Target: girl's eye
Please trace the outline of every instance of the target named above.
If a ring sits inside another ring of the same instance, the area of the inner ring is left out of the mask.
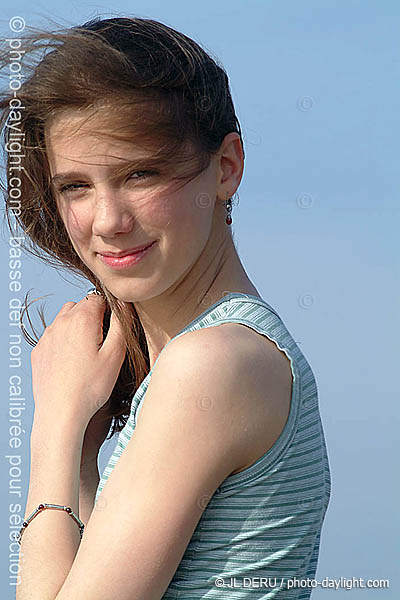
[[[130,174],[128,178],[129,179],[146,179],[152,175],[156,175],[157,173],[156,171],[146,170],[142,170],[140,171],[136,171]],[[133,177],[138,174],[140,175],[140,177]]]
[[[69,184],[65,184],[59,187],[57,191],[61,194],[73,193],[78,191],[83,188],[87,187],[87,184],[79,183],[71,183]],[[153,175],[157,175],[158,173],[157,171],[145,170],[137,171],[130,174],[128,177],[129,180],[139,180],[146,179]]]
[[[83,187],[85,187],[85,184],[74,183],[72,184],[67,184],[63,185],[58,188],[58,192],[61,194],[64,194],[68,192],[72,192],[78,190]]]

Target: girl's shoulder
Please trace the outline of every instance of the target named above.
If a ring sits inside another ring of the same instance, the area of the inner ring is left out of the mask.
[[[232,415],[226,421],[232,429],[230,435],[242,440],[237,467],[232,473],[236,473],[248,467],[272,447],[282,431],[289,415],[292,390],[292,373],[289,359],[270,339],[247,326],[239,323],[229,322],[210,327],[187,331],[175,339],[164,349],[159,374],[163,373],[165,377],[179,377],[183,382],[190,377],[199,397],[204,399],[203,408],[212,408],[214,402],[218,402],[218,410],[214,409],[218,419]]]
[[[212,355],[211,363],[217,365],[227,358],[233,361],[232,368],[235,363],[239,365],[252,367],[252,372],[255,376],[258,368],[264,373],[268,373],[269,378],[275,375],[292,377],[289,358],[272,339],[250,326],[243,323],[230,321],[232,322],[218,322],[210,326],[188,330],[173,338],[167,346],[163,349],[162,353],[171,360],[176,359],[180,365],[190,353],[191,358],[198,360],[204,359],[209,361]]]

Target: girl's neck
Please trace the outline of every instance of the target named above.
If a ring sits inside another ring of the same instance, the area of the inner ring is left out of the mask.
[[[169,289],[164,293],[148,300],[134,303],[145,333],[149,352],[151,367],[164,346],[188,324],[229,292],[238,292],[250,294],[261,297],[258,291],[248,277],[233,244],[225,249],[224,255],[206,270],[201,272],[196,263],[186,278]]]

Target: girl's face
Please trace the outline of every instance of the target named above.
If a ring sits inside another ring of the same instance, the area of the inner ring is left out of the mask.
[[[217,223],[213,218],[216,195],[218,170],[215,157],[208,168],[197,177],[179,189],[170,179],[142,166],[139,172],[134,162],[147,156],[143,150],[136,148],[132,143],[94,135],[89,129],[92,124],[85,125],[82,113],[70,112],[54,119],[46,131],[46,140],[53,187],[58,209],[68,232],[72,245],[81,259],[111,293],[121,300],[128,301],[145,300],[159,295],[184,277],[203,251],[209,238]],[[117,253],[154,242],[154,246],[135,264],[118,269],[103,261],[100,253]],[[121,166],[121,159],[132,163],[131,171],[117,177],[116,172]],[[153,162],[149,153],[149,165]]]

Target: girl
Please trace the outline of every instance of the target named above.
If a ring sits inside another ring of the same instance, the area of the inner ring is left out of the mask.
[[[19,128],[24,150],[17,172],[14,155],[7,156],[8,190],[17,186],[21,193],[18,207],[13,193],[7,198],[7,211],[31,242],[27,249],[45,260],[84,276],[95,289],[79,302],[66,302],[31,353],[35,409],[31,440],[31,466],[28,499],[20,533],[21,555],[17,600],[156,600],[309,598],[317,564],[321,529],[330,497],[330,473],[313,372],[277,312],[262,298],[241,264],[232,236],[232,201],[243,175],[244,155],[241,131],[233,106],[226,72],[197,43],[171,28],[151,19],[114,18],[92,21],[66,31],[27,35],[23,40],[24,66],[34,68],[18,90],[19,109],[13,92],[3,95],[1,106],[6,148]],[[119,440],[100,479],[97,456],[111,425]]]

